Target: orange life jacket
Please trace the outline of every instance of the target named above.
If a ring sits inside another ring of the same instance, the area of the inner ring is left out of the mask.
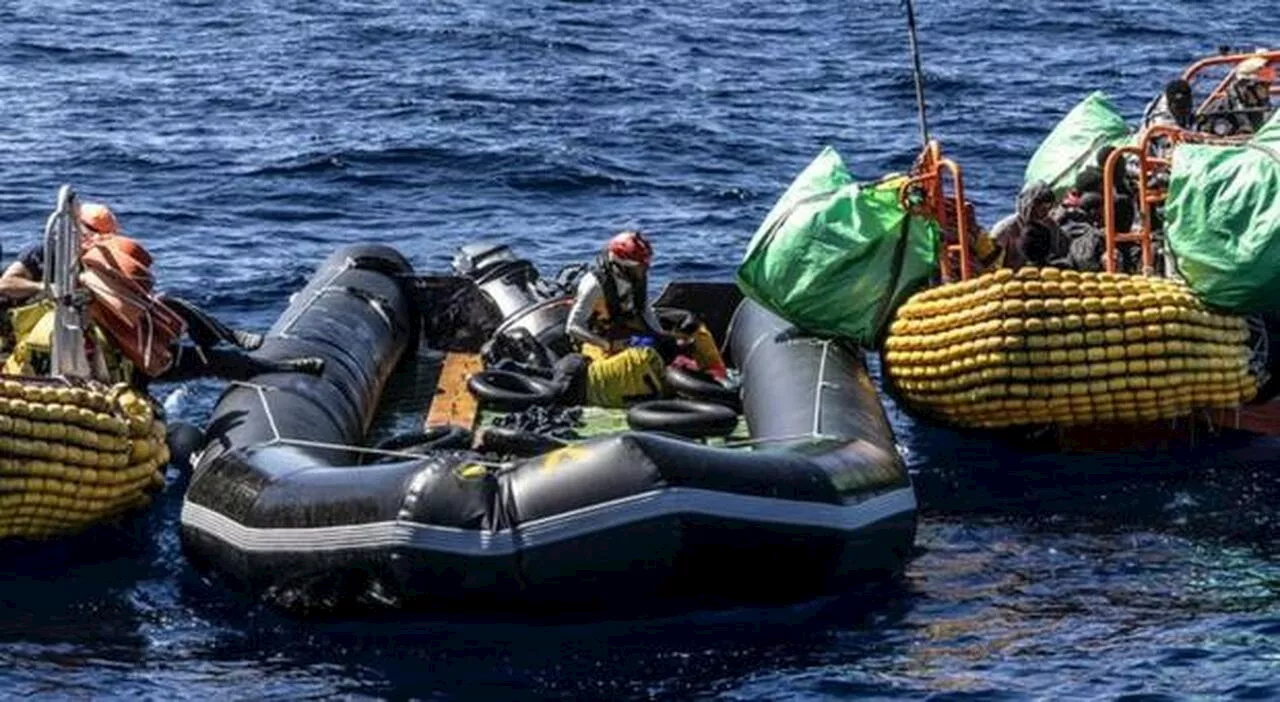
[[[137,242],[121,235],[90,239],[82,249],[80,282],[92,293],[94,299],[89,308],[92,321],[102,329],[137,370],[150,377],[155,377],[172,367],[179,339],[186,330],[186,322],[153,295],[154,279],[150,271],[151,255]]]
[[[142,245],[135,240],[126,237],[114,236],[99,237],[89,241],[81,248],[81,262],[87,269],[91,264],[96,268],[113,270],[136,282],[149,293],[154,289],[154,279],[149,267],[152,262],[151,256]]]

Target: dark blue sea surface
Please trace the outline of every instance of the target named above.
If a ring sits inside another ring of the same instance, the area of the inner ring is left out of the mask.
[[[332,248],[357,239],[392,243],[424,270],[443,270],[455,246],[479,238],[503,239],[547,269],[591,256],[605,236],[626,226],[652,234],[658,279],[730,277],[749,237],[787,184],[826,144],[835,145],[861,178],[908,167],[919,145],[904,12],[898,2],[739,1],[614,3],[538,0],[410,3],[345,0],[122,0],[111,2],[7,0],[0,7],[0,204],[6,260],[38,234],[61,183],[114,205],[127,231],[144,240],[158,259],[160,284],[239,325],[265,329]],[[903,583],[870,596],[777,609],[705,613],[659,621],[544,623],[400,618],[381,622],[299,622],[236,599],[203,581],[183,559],[176,532],[183,480],[176,470],[155,509],[133,521],[52,546],[8,548],[0,556],[0,694],[11,696],[231,699],[371,697],[443,699],[628,698],[787,699],[1280,698],[1279,444],[1259,441],[1169,455],[1035,456],[915,423],[890,408],[925,509],[916,556]],[[1274,42],[1275,0],[919,1],[918,13],[932,129],[961,163],[985,224],[1006,213],[1032,150],[1064,113],[1090,90],[1104,89],[1132,116],[1183,66],[1223,44],[1249,47]],[[176,416],[202,422],[223,386],[206,381],[158,389]]]

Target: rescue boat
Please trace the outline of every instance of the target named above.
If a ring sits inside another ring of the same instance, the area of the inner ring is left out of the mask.
[[[215,409],[182,506],[183,548],[197,566],[239,590],[288,608],[336,608],[364,605],[405,609],[496,608],[543,612],[586,607],[611,611],[785,601],[835,594],[898,574],[912,551],[917,501],[882,408],[857,352],[837,342],[812,339],[739,295],[732,283],[671,283],[658,305],[691,309],[714,331],[741,377],[741,420],[723,404],[711,413],[730,422],[704,422],[707,402],[675,403],[673,411],[693,410],[692,426],[671,420],[666,431],[628,429],[624,411],[595,411],[577,439],[528,443],[490,441],[502,414],[473,395],[465,382],[483,368],[481,349],[529,338],[549,357],[570,351],[564,330],[566,292],[502,246],[465,246],[451,275],[420,275],[391,247],[366,245],[342,248],[323,263],[270,331],[260,353],[281,357],[303,353],[326,358],[324,375],[274,374],[229,389]],[[395,438],[372,449],[379,406],[406,401],[424,435],[405,441]],[[427,377],[421,394],[407,378]]]
[[[79,206],[73,191],[64,185],[46,229],[45,250],[54,252],[44,273],[46,297],[10,311],[17,342],[7,350],[0,382],[0,541],[18,540],[41,541],[75,535],[148,505],[165,482],[163,470],[170,460],[166,426],[158,415],[155,402],[108,372],[106,357],[117,352],[108,332],[89,321],[108,299],[85,281],[125,280],[126,269],[106,257],[113,245],[91,246],[87,257],[80,256],[83,237],[77,215]]]
[[[1277,360],[1268,352],[1277,329],[1275,313],[1246,315],[1205,302],[1203,291],[1186,284],[1157,210],[1166,204],[1173,161],[1184,144],[1239,145],[1249,139],[1154,125],[1137,133],[1120,133],[1102,169],[1104,252],[1099,273],[1060,269],[981,270],[972,252],[979,231],[965,196],[962,170],[932,141],[920,155],[903,190],[902,199],[938,222],[940,231],[936,285],[912,297],[897,310],[882,352],[886,384],[913,412],[948,426],[971,429],[1022,430],[1052,439],[1059,448],[1113,450],[1178,436],[1195,437],[1202,430],[1239,429],[1272,434],[1280,430],[1276,412],[1264,404],[1274,393]],[[1218,81],[1197,107],[1195,123],[1210,126],[1231,115],[1225,97],[1236,66],[1245,61],[1280,63],[1280,51],[1215,56],[1190,66],[1182,77],[1193,85],[1209,77]],[[1132,231],[1119,230],[1115,179],[1126,159],[1136,165],[1136,216]],[[1129,245],[1140,255],[1140,264],[1131,273],[1121,272],[1118,251]],[[1096,141],[1070,165],[1076,167],[1100,145]]]

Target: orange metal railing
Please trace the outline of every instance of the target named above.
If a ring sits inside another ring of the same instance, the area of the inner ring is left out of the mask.
[[[1154,209],[1165,202],[1167,190],[1154,184],[1158,175],[1167,176],[1172,166],[1171,158],[1159,154],[1170,153],[1177,145],[1190,142],[1229,145],[1246,141],[1251,135],[1220,137],[1159,124],[1148,128],[1140,136],[1139,145],[1116,148],[1108,157],[1103,176],[1104,210],[1104,227],[1106,246],[1104,265],[1107,272],[1115,272],[1117,264],[1117,245],[1121,243],[1137,243],[1141,246],[1143,275],[1153,275],[1155,271],[1153,239],[1157,233],[1154,229]],[[1136,230],[1121,232],[1117,230],[1115,174],[1121,159],[1130,155],[1136,158],[1138,165],[1135,211],[1138,226]]]
[[[1130,154],[1137,156],[1141,165],[1144,161],[1144,155],[1140,147],[1130,146],[1115,148],[1108,157],[1104,166],[1103,178],[1105,247],[1104,268],[1109,273],[1116,273],[1118,244],[1135,242],[1140,244],[1142,255],[1142,266],[1144,275],[1151,275],[1154,271],[1154,261],[1152,245],[1151,219],[1144,217],[1139,231],[1118,232],[1116,224],[1116,188],[1115,177],[1116,167],[1122,163],[1121,159]],[[1141,194],[1145,177],[1139,176],[1139,189]],[[1145,166],[1141,166],[1140,173],[1145,173]]]
[[[907,210],[936,219],[941,232],[939,270],[943,282],[951,282],[956,279],[951,256],[958,256],[959,280],[967,280],[973,275],[972,256],[970,249],[970,208],[965,197],[962,167],[950,159],[943,157],[940,145],[936,140],[931,140],[922,151],[911,171],[911,177],[901,186],[900,197]],[[951,194],[947,194],[946,175],[951,178]]]
[[[1280,49],[1256,52],[1225,55],[1206,58],[1191,65],[1182,73],[1182,78],[1191,84],[1207,70],[1215,67],[1228,66],[1232,67],[1247,59],[1260,56],[1268,60],[1268,69],[1274,74],[1276,66],[1280,64]],[[1200,114],[1226,95],[1234,77],[1234,69],[1218,81],[1214,89],[1200,104],[1196,109],[1196,113]],[[1280,84],[1272,79],[1270,87],[1271,95],[1280,95]]]

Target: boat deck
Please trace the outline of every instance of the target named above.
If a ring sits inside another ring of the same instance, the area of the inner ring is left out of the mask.
[[[476,428],[493,425],[494,420],[506,414],[478,407],[466,386],[467,376],[477,369],[478,358],[423,349],[414,362],[403,364],[387,383],[381,408],[370,431],[368,443],[373,444],[397,434],[421,431],[433,424],[449,423]],[[582,440],[629,430],[625,410],[594,407],[582,407],[582,425],[573,429]],[[706,440],[710,446],[747,440],[749,434],[745,419],[740,417],[737,429],[727,438]]]

